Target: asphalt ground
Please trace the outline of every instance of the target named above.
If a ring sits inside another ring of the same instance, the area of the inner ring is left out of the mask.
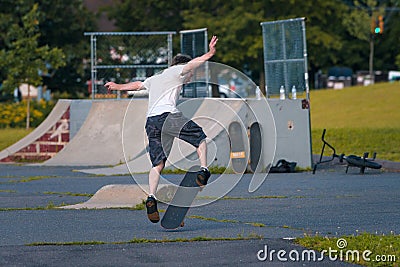
[[[102,186],[112,184],[134,184],[132,176],[95,176],[74,171],[74,167],[55,167],[8,165],[0,165],[0,266],[208,266],[212,265],[285,266],[345,266],[349,264],[324,257],[322,263],[318,252],[312,260],[287,258],[290,252],[297,251],[300,256],[305,249],[296,245],[293,239],[308,235],[342,236],[367,232],[379,234],[400,233],[399,173],[368,169],[364,175],[359,174],[358,168],[351,168],[346,175],[344,166],[320,167],[314,176],[309,172],[286,174],[270,174],[260,188],[254,194],[247,191],[252,174],[246,174],[226,197],[207,205],[190,209],[184,227],[174,231],[167,231],[148,221],[145,210],[117,209],[83,210],[62,210],[55,208],[45,209],[41,208],[84,202]],[[169,180],[178,184],[183,175],[166,175]],[[278,250],[284,250],[286,257],[278,259]],[[168,206],[160,204],[159,209],[164,210]],[[217,179],[219,175],[213,175],[211,179]]]

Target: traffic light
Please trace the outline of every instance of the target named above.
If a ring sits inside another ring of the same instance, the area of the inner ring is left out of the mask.
[[[372,18],[371,25],[371,29],[372,33],[377,34],[383,34],[384,26],[384,22],[383,17],[384,16],[380,15],[376,18]]]
[[[384,23],[383,16],[381,15],[379,16],[378,17],[378,22],[380,30],[379,33],[382,34],[383,34],[384,27]]]

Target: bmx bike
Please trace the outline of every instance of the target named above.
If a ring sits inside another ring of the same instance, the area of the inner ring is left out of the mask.
[[[315,174],[318,165],[324,163],[331,162],[337,157],[341,163],[345,161],[347,163],[346,170],[347,174],[349,167],[355,167],[360,168],[360,174],[364,174],[366,168],[377,169],[381,169],[382,165],[374,161],[376,157],[376,152],[374,152],[372,158],[368,158],[369,154],[367,151],[362,157],[354,155],[350,155],[346,156],[345,154],[339,154],[341,155],[336,154],[336,149],[325,140],[326,129],[324,129],[322,135],[321,139],[323,143],[322,149],[319,161],[315,164],[313,170],[313,174]],[[326,145],[333,151],[331,158],[326,160],[322,160],[324,152]]]

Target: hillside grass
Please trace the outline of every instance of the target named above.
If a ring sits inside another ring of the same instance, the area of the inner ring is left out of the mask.
[[[0,129],[0,151],[1,151],[6,148],[15,143],[31,132],[33,131],[33,129],[15,128],[7,128],[3,129]]]
[[[396,161],[400,161],[400,83],[380,83],[369,86],[358,86],[345,88],[341,90],[315,90],[310,92],[311,112],[312,144],[314,154],[320,154],[322,146],[321,136],[324,128],[327,129],[325,138],[331,145],[335,147],[338,154],[344,153],[348,155],[351,154],[361,155],[365,152],[370,152],[370,157],[373,152],[377,152],[377,158],[387,160]],[[331,154],[331,151],[326,149],[325,155]]]
[[[400,129],[400,83],[380,83],[369,86],[362,86],[348,87],[341,90],[312,90],[310,93],[311,109],[311,118],[312,128],[317,129],[329,128],[368,129]]]

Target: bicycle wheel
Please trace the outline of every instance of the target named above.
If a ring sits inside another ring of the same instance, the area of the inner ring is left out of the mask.
[[[350,156],[346,156],[345,159],[349,164],[358,167],[365,167],[375,169],[379,169],[383,166],[382,165],[376,162],[371,161],[355,155],[348,155]]]

